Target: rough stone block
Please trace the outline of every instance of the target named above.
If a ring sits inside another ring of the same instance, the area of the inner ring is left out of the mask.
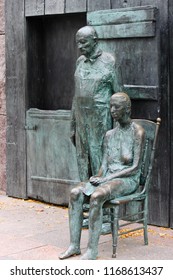
[[[5,104],[5,37],[4,35],[0,35],[0,114],[4,114],[6,113]]]
[[[6,116],[0,115],[0,189],[1,191],[5,191],[6,189]]]
[[[5,30],[5,20],[4,5],[4,0],[0,0],[0,34],[4,34]]]
[[[4,0],[1,0],[0,3],[0,191],[5,191],[6,189],[6,106],[5,87],[5,28],[4,7]]]

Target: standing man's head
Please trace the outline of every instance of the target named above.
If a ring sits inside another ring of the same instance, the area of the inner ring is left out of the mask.
[[[92,55],[97,45],[98,37],[96,32],[94,28],[90,26],[85,26],[78,30],[76,34],[76,41],[77,45],[81,52],[81,53],[87,57],[93,56]]]

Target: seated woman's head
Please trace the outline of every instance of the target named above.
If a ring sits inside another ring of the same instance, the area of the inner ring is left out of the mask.
[[[124,120],[128,120],[130,118],[131,112],[131,101],[129,97],[126,93],[122,92],[118,92],[118,93],[113,94],[110,100],[110,108],[113,119],[115,119],[117,121]]]

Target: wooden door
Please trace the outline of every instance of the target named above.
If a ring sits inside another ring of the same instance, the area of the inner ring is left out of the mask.
[[[70,140],[70,111],[64,110],[58,110],[56,111],[33,109],[27,111],[26,123],[27,137],[27,196],[33,198],[44,201],[61,205],[68,205],[70,191],[79,180],[76,159],[76,154],[75,149]]]
[[[49,17],[31,17],[27,18],[27,44],[28,48],[27,59],[27,90],[28,94],[27,103],[28,108],[26,116],[27,152],[27,196],[33,198],[56,204],[67,205],[71,188],[79,181],[78,174],[75,149],[70,140],[70,112],[74,90],[74,78],[73,78],[76,60],[78,55],[75,40],[75,34],[80,27],[86,24],[86,14],[81,14],[77,16],[69,15],[56,15]]]

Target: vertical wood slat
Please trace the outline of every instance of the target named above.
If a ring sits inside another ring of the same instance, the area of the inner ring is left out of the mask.
[[[162,124],[160,128],[159,137],[158,150],[159,152],[157,162],[158,169],[158,173],[153,175],[159,177],[158,184],[153,187],[152,195],[156,197],[149,201],[150,209],[156,209],[157,206],[158,211],[150,211],[150,219],[151,223],[154,223],[169,227],[170,213],[169,214],[170,208],[169,202],[170,196],[170,180],[172,172],[170,168],[170,156],[172,152],[170,148],[170,103],[170,94],[168,88],[168,63],[165,62],[168,61],[168,4],[168,0],[163,1],[153,0],[152,5],[159,8],[160,28],[159,32],[160,34],[160,54],[158,58],[160,65],[160,69],[159,78],[161,95],[160,106],[160,116],[162,120]],[[151,4],[149,0],[141,0],[141,5],[149,5]],[[164,167],[163,164],[163,158],[164,160]]]
[[[159,136],[158,141],[158,156],[156,151],[156,160],[158,169],[157,173],[153,174],[153,178],[158,178],[158,184],[153,184],[151,191],[151,196],[149,200],[149,207],[151,210],[149,213],[149,219],[150,223],[154,223],[158,225],[167,226],[169,227],[170,215],[170,189],[170,179],[172,180],[171,176],[170,163],[170,158],[172,152],[170,148],[170,113],[169,109],[171,109],[169,102],[170,98],[170,94],[168,88],[168,63],[165,62],[168,61],[168,10],[169,6],[168,5],[171,1],[152,0],[152,6],[158,7],[159,11],[160,25],[160,54],[159,58],[160,66],[160,73],[159,78],[161,95],[160,106],[160,116],[162,120],[162,124],[160,128]],[[151,0],[141,0],[141,5],[151,5]],[[156,209],[157,206],[158,211],[153,211],[151,209]]]
[[[25,16],[35,16],[44,15],[44,7],[45,3],[44,2],[46,1],[42,0],[25,0]]]
[[[66,0],[66,13],[84,12],[86,12],[87,6],[87,0]]]
[[[65,0],[45,0],[45,13],[46,15],[51,14],[63,14],[65,10]]]
[[[171,1],[169,1],[169,33],[170,35],[169,40],[170,49],[169,47],[170,64],[169,62],[170,70],[170,89],[173,89],[173,27],[172,29],[173,23],[173,2]],[[171,93],[170,100],[170,113],[171,121],[170,125],[171,129],[171,152],[172,150],[171,157],[171,162],[173,165],[173,96]],[[170,193],[170,227],[173,228],[173,178],[171,178]]]
[[[87,10],[90,11],[98,10],[111,9],[111,0],[88,0],[88,6]]]
[[[25,30],[24,15],[24,0],[13,1],[13,0],[5,1],[6,19],[6,92],[7,114],[7,194],[15,197],[26,198],[26,138],[24,126],[25,126],[25,86],[26,64]],[[14,25],[14,29],[10,27]]]

